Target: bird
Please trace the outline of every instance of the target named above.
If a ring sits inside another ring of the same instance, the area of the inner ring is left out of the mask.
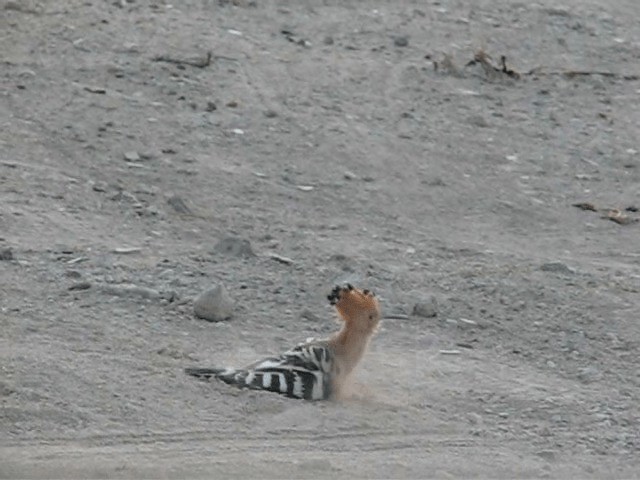
[[[275,392],[291,398],[314,401],[340,398],[350,375],[359,364],[379,326],[381,315],[379,302],[374,293],[369,290],[354,288],[350,283],[343,286],[336,286],[327,297],[331,305],[335,307],[342,323],[342,328],[325,340],[308,339],[278,356],[267,357],[242,368],[203,368],[193,367],[184,369],[186,374],[205,380],[215,378],[232,385],[242,388]]]

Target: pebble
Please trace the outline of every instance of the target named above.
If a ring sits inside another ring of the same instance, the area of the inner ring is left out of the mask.
[[[541,265],[540,270],[543,271],[564,274],[575,274],[575,270],[572,269],[565,264],[561,262],[549,262]]]
[[[125,297],[140,297],[148,299],[158,299],[162,298],[161,294],[157,290],[132,284],[123,284],[121,285],[104,285],[100,288],[103,292],[111,295]]]
[[[293,259],[274,253],[268,253],[267,256],[272,259],[280,263],[290,265],[294,263]]]
[[[76,291],[87,290],[91,288],[91,283],[87,281],[83,281],[75,283],[68,288],[69,291]]]
[[[3,381],[0,381],[0,397],[3,397],[11,395],[16,392],[14,386],[10,384]]]
[[[119,254],[128,254],[137,253],[141,251],[141,248],[137,247],[116,247],[113,251],[114,253]]]
[[[251,257],[256,256],[249,240],[235,237],[226,237],[217,243],[214,248],[215,252],[230,256],[241,257]]]
[[[89,258],[88,257],[80,256],[82,257],[78,257],[68,260],[66,263],[69,265],[71,265],[83,262],[89,260]]]
[[[13,252],[11,248],[10,247],[7,247],[0,249],[0,261],[9,261],[14,259]]]
[[[467,415],[467,419],[471,425],[480,425],[483,423],[483,419],[481,415],[477,413],[473,412],[468,412]]]
[[[578,374],[578,378],[584,383],[591,383],[600,379],[602,376],[600,372],[597,368],[592,366],[587,366],[589,367],[584,367],[579,370]]]
[[[140,160],[140,155],[135,151],[124,152],[124,159],[129,162],[139,162]]]
[[[312,311],[308,309],[304,309],[300,314],[300,317],[313,323],[321,323],[322,319]]]
[[[468,123],[474,126],[476,126],[481,128],[485,128],[489,127],[489,125],[487,121],[483,116],[479,115],[472,115],[467,118]]]
[[[430,296],[429,298],[419,301],[414,304],[412,314],[418,316],[428,318],[432,318],[437,316],[438,312],[438,304],[437,300],[435,296]]]
[[[175,195],[167,199],[167,203],[179,214],[191,215],[192,213],[191,209],[187,206],[186,202],[179,196]]]
[[[94,191],[103,193],[107,191],[108,187],[107,183],[106,182],[98,181],[91,186]]]
[[[232,316],[233,310],[233,302],[223,285],[220,284],[201,293],[194,301],[194,312],[196,316],[202,319],[215,322],[226,320]]]
[[[407,47],[409,43],[409,40],[407,36],[398,36],[394,37],[394,45],[397,47]]]
[[[544,459],[548,461],[553,461],[555,458],[555,452],[552,450],[542,450],[537,452],[537,455]]]

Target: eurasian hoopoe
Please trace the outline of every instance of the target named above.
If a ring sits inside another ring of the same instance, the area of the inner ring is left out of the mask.
[[[321,400],[339,396],[342,389],[349,375],[355,368],[364,354],[369,342],[376,330],[381,318],[379,304],[373,293],[367,290],[359,290],[348,284],[345,288],[336,286],[328,297],[330,303],[334,305],[344,323],[341,330],[325,340],[312,340],[298,345],[278,357],[269,357],[240,369],[228,368],[186,368],[185,372],[196,377],[207,379],[215,377],[227,383],[246,388],[266,390],[279,393],[290,397],[309,400]]]

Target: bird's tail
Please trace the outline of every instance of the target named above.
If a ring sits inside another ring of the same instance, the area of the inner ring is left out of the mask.
[[[239,370],[228,368],[197,368],[193,367],[191,368],[185,368],[185,373],[192,376],[202,379],[210,379],[214,377],[218,378],[228,383],[236,383],[235,378]]]

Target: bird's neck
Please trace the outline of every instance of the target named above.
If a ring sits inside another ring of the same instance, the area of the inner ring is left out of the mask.
[[[350,373],[357,365],[364,354],[366,350],[373,332],[364,331],[360,331],[345,323],[342,328],[334,337],[334,343],[337,355],[342,359],[344,374]]]

